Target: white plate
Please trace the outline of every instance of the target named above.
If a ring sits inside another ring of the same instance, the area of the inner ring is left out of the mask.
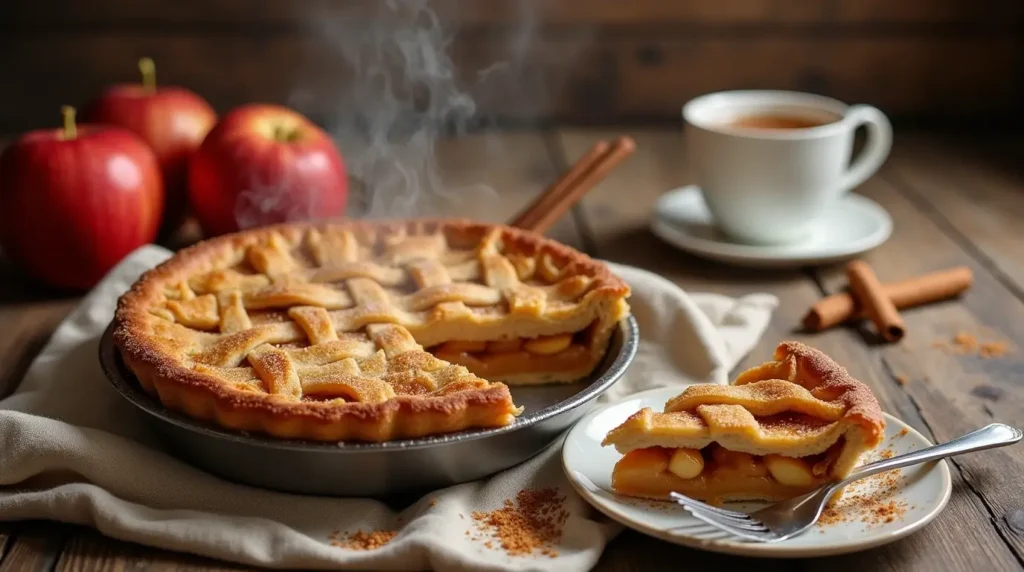
[[[936,517],[947,504],[951,493],[951,477],[946,460],[901,469],[903,480],[898,486],[888,489],[877,498],[906,505],[905,514],[888,523],[863,523],[857,518],[834,524],[819,524],[798,536],[778,543],[760,543],[742,540],[712,528],[691,516],[679,505],[634,499],[613,493],[610,482],[613,466],[621,456],[613,447],[601,447],[601,441],[608,432],[642,407],[649,406],[660,412],[667,399],[679,393],[679,388],[662,388],[638,393],[590,412],[576,424],[566,437],[563,448],[563,468],[574,488],[593,506],[609,517],[644,534],[685,546],[717,552],[764,557],[814,557],[859,551],[891,542],[917,531]],[[886,414],[886,438],[879,450],[890,450],[896,455],[932,445],[925,437],[898,419]],[[850,485],[849,496],[868,493],[873,488],[878,496],[878,481],[870,478]],[[747,503],[729,507],[739,510],[752,510],[764,505]],[[669,532],[670,528],[681,526],[686,528]]]
[[[669,191],[660,198],[654,208],[651,224],[652,232],[667,242],[683,250],[699,256],[731,264],[752,267],[795,267],[833,263],[861,254],[885,242],[892,233],[892,219],[882,207],[870,199],[848,192],[828,208],[816,222],[807,238],[793,244],[777,245],[755,245],[736,242],[717,228],[698,187],[691,185]]]

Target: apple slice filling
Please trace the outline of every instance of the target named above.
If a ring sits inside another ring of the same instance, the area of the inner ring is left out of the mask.
[[[717,444],[712,444],[702,449],[651,447],[631,451],[618,460],[613,473],[613,488],[623,494],[666,499],[671,491],[714,504],[729,500],[779,500],[808,492],[831,480],[831,468],[843,448],[841,440],[822,453],[803,457],[792,457],[775,454],[761,456],[729,450]]]
[[[539,371],[548,372],[571,372],[587,368],[592,360],[590,349],[591,326],[578,332],[519,339],[488,341],[450,341],[427,349],[435,356],[446,361],[466,366],[472,372],[483,377],[494,377]]]

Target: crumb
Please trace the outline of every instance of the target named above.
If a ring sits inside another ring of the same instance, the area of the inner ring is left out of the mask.
[[[976,337],[966,332],[959,332],[954,336],[953,345],[962,353],[969,353],[974,351],[979,346]]]
[[[676,510],[678,506],[674,501],[668,500],[649,499],[643,498],[630,498],[629,500],[632,504],[655,510],[664,511]]]
[[[358,530],[350,534],[344,535],[339,531],[332,532],[329,538],[330,543],[332,546],[354,550],[372,550],[380,548],[388,543],[397,536],[398,532],[391,530],[375,530],[368,532]]]
[[[895,380],[901,385],[906,385],[909,381],[907,377],[903,375],[896,375]]]
[[[436,506],[438,502],[436,499],[432,499],[429,504],[430,507],[434,507]]]
[[[510,555],[517,556],[528,555],[537,551],[541,554],[554,558],[558,553],[553,547],[560,540],[563,526],[569,515],[563,506],[565,497],[559,495],[557,490],[552,488],[537,490],[522,490],[516,495],[515,500],[508,499],[501,508],[487,512],[474,512],[471,516],[478,528],[479,538],[488,538],[484,545],[490,549],[494,541]]]
[[[1008,353],[1009,353],[1009,344],[1005,342],[988,342],[981,344],[979,355],[984,358],[989,358],[1002,357]]]
[[[946,353],[956,353],[962,355],[975,355],[984,359],[1003,357],[1011,352],[1010,343],[1005,341],[979,341],[977,337],[969,332],[961,331],[956,334],[950,343],[940,340],[935,340],[931,346],[942,349]]]
[[[902,437],[908,434],[909,432],[910,431],[906,428],[902,428],[900,432],[897,433],[897,437]]]

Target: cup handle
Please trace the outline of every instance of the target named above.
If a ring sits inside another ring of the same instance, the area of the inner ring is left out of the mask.
[[[855,105],[850,107],[844,118],[846,122],[852,123],[854,130],[862,124],[866,126],[868,138],[864,149],[845,174],[839,189],[840,193],[846,192],[856,187],[865,181],[879,169],[889,154],[892,142],[892,127],[887,117],[878,109],[869,105]]]

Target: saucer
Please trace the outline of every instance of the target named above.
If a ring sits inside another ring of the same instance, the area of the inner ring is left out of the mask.
[[[887,240],[892,230],[892,220],[889,214],[877,203],[863,196],[847,193],[830,206],[814,224],[808,237],[792,244],[772,245],[757,245],[740,243],[724,234],[715,224],[698,187],[690,185],[666,192],[656,203],[651,224],[652,232],[667,242],[691,254],[735,265],[768,268],[796,267],[826,264],[850,258],[874,248]]]
[[[683,387],[669,387],[640,392],[599,407],[584,416],[568,433],[563,444],[562,457],[563,469],[574,489],[590,504],[610,518],[641,533],[669,542],[706,551],[746,556],[777,558],[817,557],[851,553],[887,544],[919,531],[935,519],[947,505],[952,491],[950,468],[945,460],[896,469],[891,479],[866,479],[852,483],[848,492],[850,504],[841,503],[835,518],[824,520],[798,536],[776,543],[760,543],[734,537],[696,519],[681,506],[670,502],[650,501],[618,495],[611,489],[611,473],[620,456],[614,447],[601,445],[606,433],[644,406],[660,411],[667,400],[681,392]],[[886,425],[884,442],[865,462],[922,449],[932,445],[928,439],[898,418],[885,413]],[[867,513],[877,506],[902,507],[889,518],[870,518]],[[728,508],[750,512],[766,505],[762,503],[734,503]]]

